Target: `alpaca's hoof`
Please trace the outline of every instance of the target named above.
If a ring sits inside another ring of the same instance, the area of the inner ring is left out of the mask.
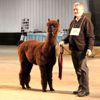
[[[26,85],[27,90],[28,89],[32,89],[31,88],[29,85]]]
[[[46,90],[42,90],[42,92],[48,92]]]
[[[31,87],[27,87],[27,89],[31,89]]]
[[[22,88],[22,89],[26,89],[23,85]]]
[[[53,89],[53,88],[49,90],[51,91],[56,91]]]

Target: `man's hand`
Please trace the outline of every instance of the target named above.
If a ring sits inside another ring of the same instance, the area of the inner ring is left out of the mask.
[[[64,45],[64,41],[60,41],[59,44],[60,45],[64,46],[62,45]]]
[[[89,56],[91,56],[92,52],[90,49],[87,49],[86,55]]]

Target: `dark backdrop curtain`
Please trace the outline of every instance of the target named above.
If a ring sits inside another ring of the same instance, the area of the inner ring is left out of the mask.
[[[100,0],[89,0],[89,7],[92,15],[91,18],[93,22],[95,31],[95,44],[96,46],[100,46]]]

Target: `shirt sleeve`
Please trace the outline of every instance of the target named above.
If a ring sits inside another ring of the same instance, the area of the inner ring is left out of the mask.
[[[94,45],[94,28],[92,22],[89,18],[87,18],[86,25],[87,32],[88,40],[88,49],[92,50]]]

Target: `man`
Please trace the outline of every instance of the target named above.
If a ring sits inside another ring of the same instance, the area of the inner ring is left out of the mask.
[[[94,43],[94,38],[93,25],[91,21],[88,17],[83,14],[84,12],[84,6],[78,2],[76,2],[75,4],[74,2],[73,8],[74,14],[74,18],[71,23],[69,29],[69,31],[68,36],[59,43],[61,45],[68,43],[69,43],[69,48],[71,51],[71,55],[73,63],[77,77],[79,85],[78,90],[73,92],[75,94],[80,97],[86,96],[89,95],[89,86],[88,71],[88,67],[86,61],[86,57],[87,59],[86,55],[90,56],[92,53],[92,51]]]

